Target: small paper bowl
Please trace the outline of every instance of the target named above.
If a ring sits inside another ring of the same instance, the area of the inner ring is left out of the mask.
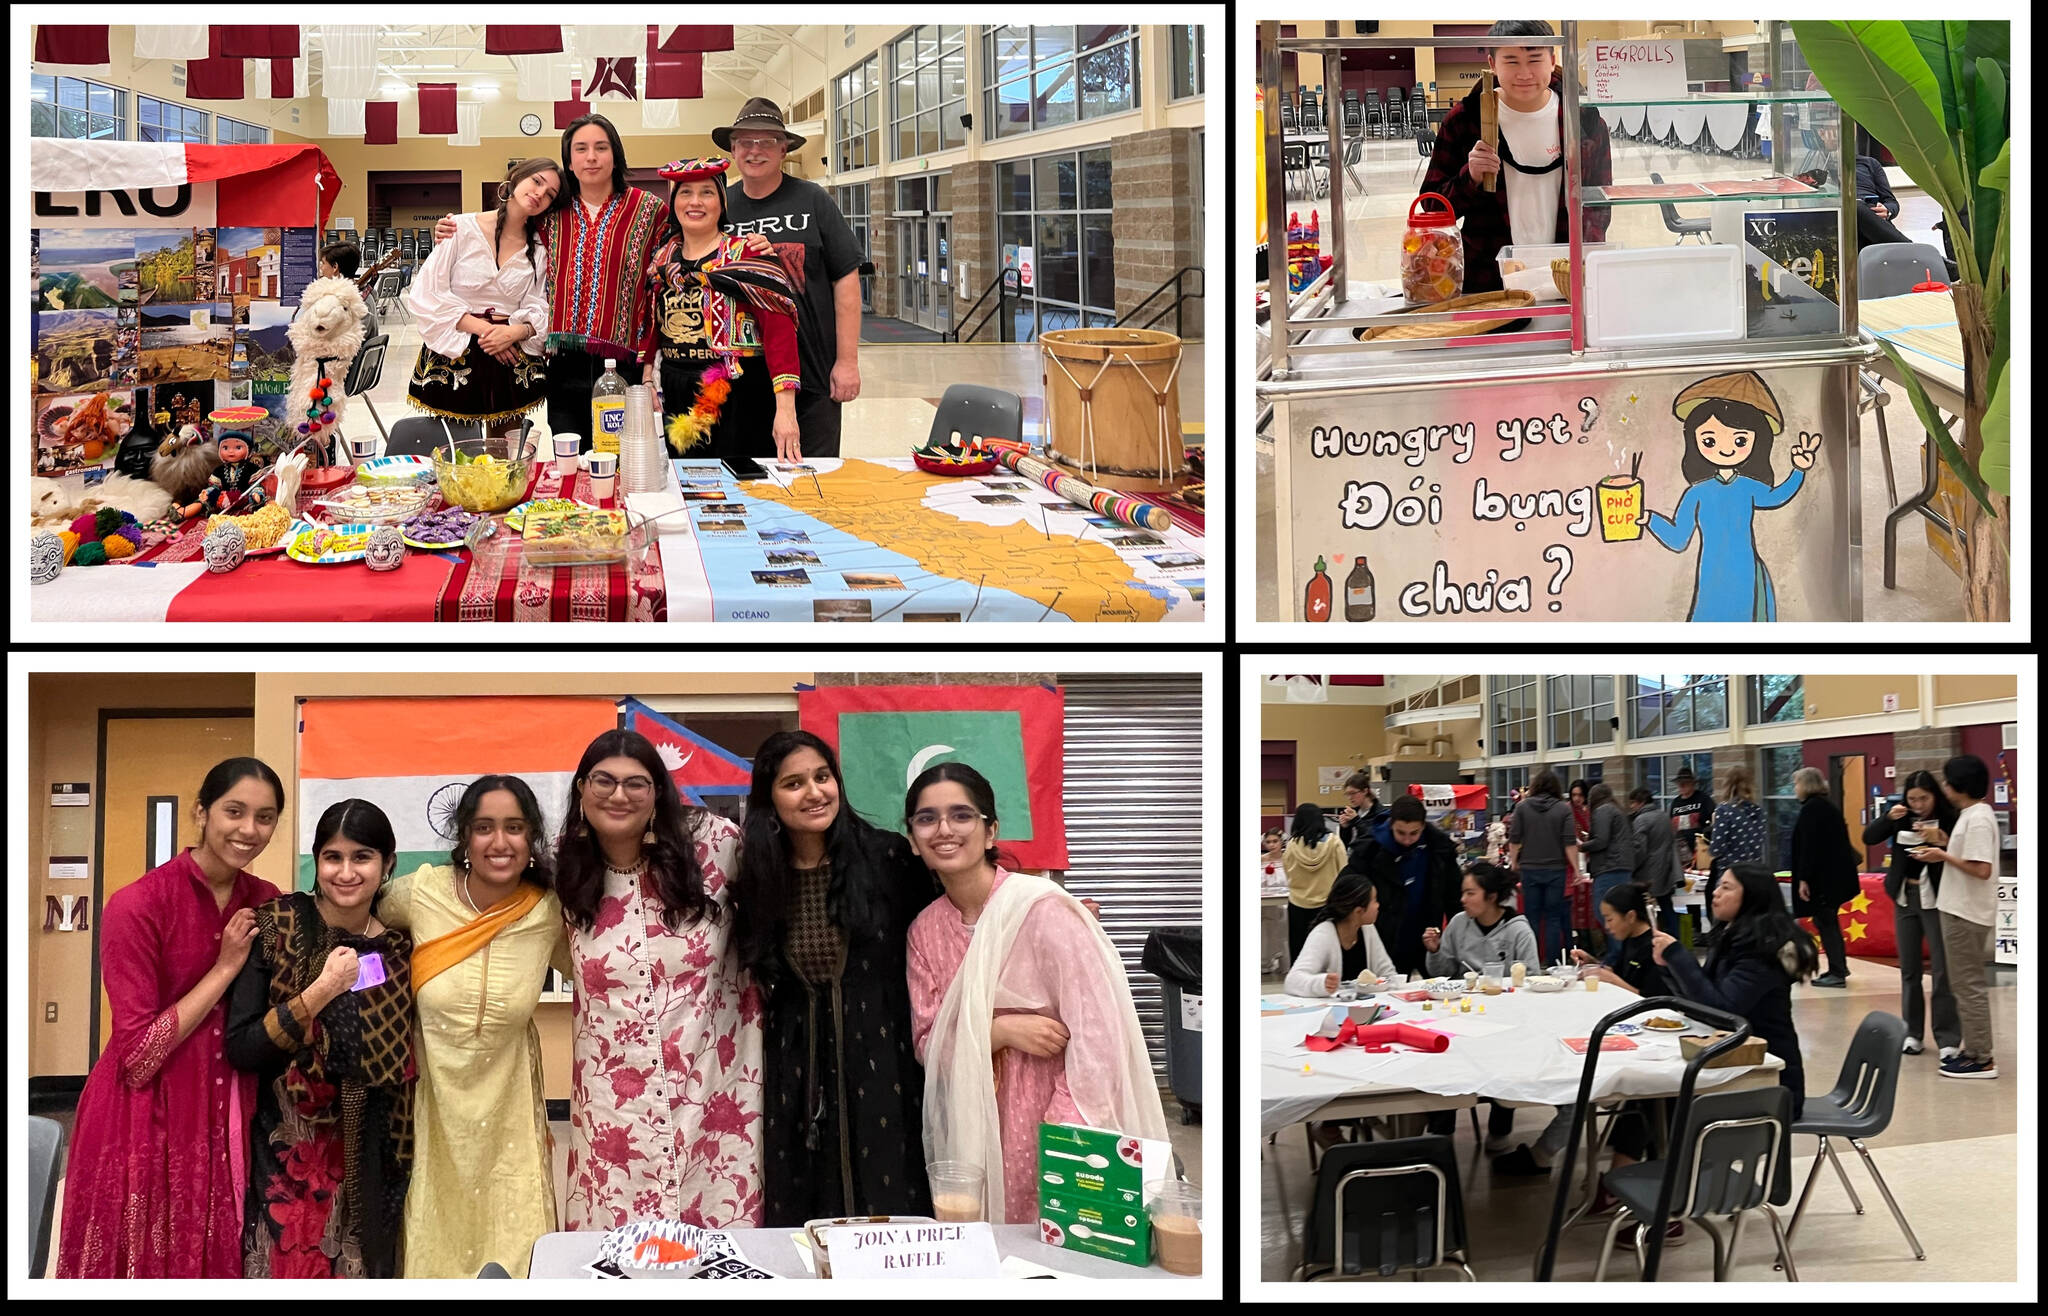
[[[1561,991],[1566,987],[1565,980],[1546,975],[1525,978],[1524,986],[1529,990],[1538,993],[1551,993]]]
[[[609,1231],[600,1245],[600,1258],[622,1269],[635,1269],[685,1277],[701,1268],[709,1261],[706,1231],[678,1220],[641,1220]],[[640,1246],[656,1236],[691,1248],[695,1254],[690,1259],[665,1262],[635,1259]]]

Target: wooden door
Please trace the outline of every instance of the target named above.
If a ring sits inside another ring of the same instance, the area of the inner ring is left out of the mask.
[[[198,839],[192,815],[195,796],[209,768],[223,759],[253,753],[253,718],[246,716],[109,718],[104,724],[99,910],[111,896]],[[98,1024],[93,1049],[95,1061],[111,1034],[111,1011],[101,984],[96,956],[94,977]]]
[[[1834,801],[1842,813],[1851,851],[1868,863],[1868,857],[1862,841],[1863,825],[1870,808],[1867,784],[1867,762],[1864,755],[1833,756],[1831,763],[1831,783]]]

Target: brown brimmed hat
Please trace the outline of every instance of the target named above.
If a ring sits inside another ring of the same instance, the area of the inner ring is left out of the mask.
[[[729,151],[733,149],[731,139],[735,130],[770,128],[783,131],[786,149],[794,150],[804,146],[806,139],[787,130],[783,113],[773,101],[763,97],[753,97],[743,105],[731,125],[712,129],[710,136],[719,149]]]
[[[1724,399],[1743,403],[1759,411],[1768,421],[1773,435],[1781,433],[1784,425],[1782,414],[1774,396],[1761,377],[1751,371],[1741,371],[1700,380],[1680,393],[1674,402],[1674,415],[1683,422],[1701,404],[1711,399]]]

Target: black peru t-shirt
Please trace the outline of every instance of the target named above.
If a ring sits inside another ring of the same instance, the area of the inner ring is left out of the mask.
[[[1690,860],[1691,837],[1696,834],[1709,834],[1713,804],[1705,792],[1696,790],[1691,798],[1675,798],[1669,810],[1676,829],[1686,848],[1686,859]]]
[[[832,285],[857,269],[865,255],[854,232],[825,189],[810,181],[784,175],[774,194],[758,201],[747,196],[742,181],[730,184],[727,197],[728,219],[733,233],[743,237],[759,231],[773,243],[797,290],[798,330],[802,393],[829,393],[831,371],[837,357],[837,329]]]

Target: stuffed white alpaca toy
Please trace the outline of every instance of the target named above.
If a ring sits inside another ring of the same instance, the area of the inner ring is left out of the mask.
[[[295,351],[280,443],[286,451],[305,442],[315,465],[333,465],[333,441],[338,434],[347,396],[343,391],[351,366],[363,343],[364,300],[351,279],[338,277],[315,280],[306,287],[298,313],[286,333]]]

